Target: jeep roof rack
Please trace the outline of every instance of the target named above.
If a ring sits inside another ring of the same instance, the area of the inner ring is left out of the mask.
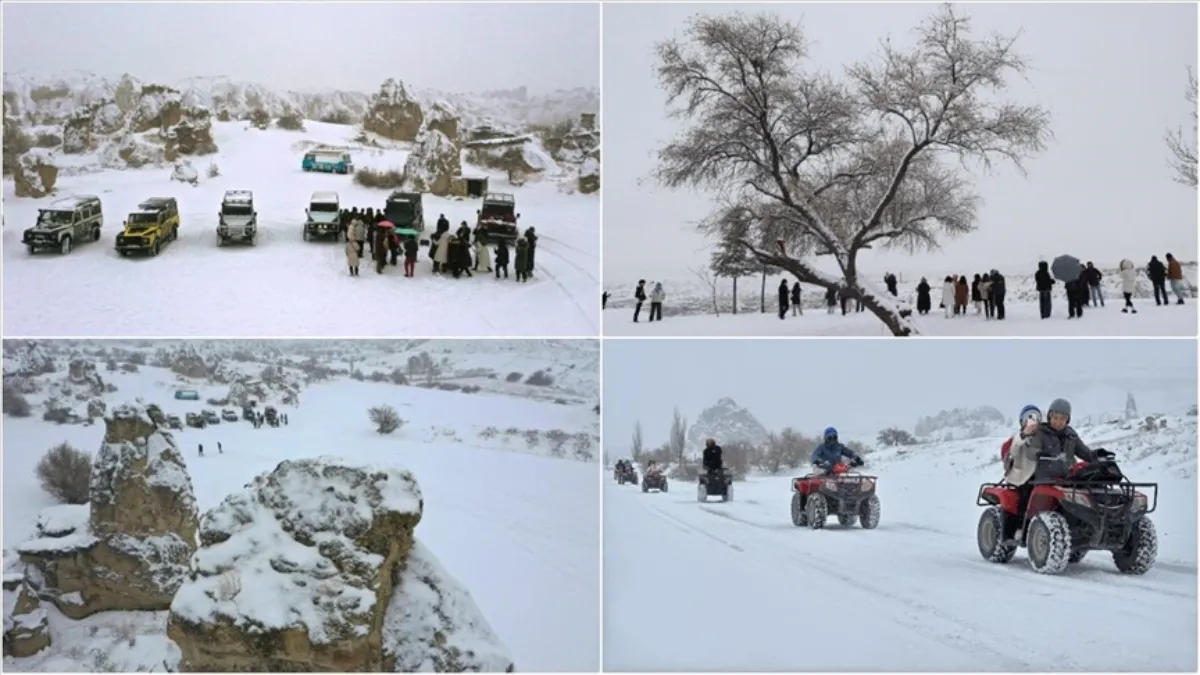
[[[310,203],[339,203],[338,193],[331,191],[319,191],[313,193],[310,200]]]
[[[166,208],[175,201],[174,198],[166,198],[157,197],[153,198],[149,198],[138,204],[138,209],[143,212],[156,212]]]
[[[223,202],[226,203],[251,203],[253,200],[253,192],[249,190],[229,190],[224,193]]]
[[[485,194],[483,201],[487,202],[506,203],[515,203],[515,198],[513,194],[509,193],[504,193],[490,192]]]
[[[79,195],[74,195],[58,199],[50,203],[46,208],[40,210],[53,211],[66,211],[73,210],[84,203],[92,201],[99,201],[99,197],[94,195],[83,194]]]

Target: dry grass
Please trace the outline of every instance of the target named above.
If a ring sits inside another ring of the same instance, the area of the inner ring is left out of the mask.
[[[354,182],[363,187],[379,189],[395,189],[402,188],[407,182],[406,175],[402,170],[392,169],[381,171],[369,168],[357,168],[354,174]]]

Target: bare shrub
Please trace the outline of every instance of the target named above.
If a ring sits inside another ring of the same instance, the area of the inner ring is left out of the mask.
[[[276,120],[276,126],[281,129],[296,131],[305,131],[304,121],[300,115],[293,113],[289,113],[281,116]]]
[[[559,457],[563,457],[565,445],[571,436],[564,431],[559,429],[554,429],[544,433],[544,435],[548,443],[551,456]]]
[[[500,432],[499,429],[493,426],[488,426],[479,433],[479,437],[486,439],[492,439],[498,436]]]
[[[113,628],[113,633],[118,640],[124,642],[130,647],[135,647],[137,642],[138,632],[137,625],[132,621],[124,620],[116,623]]]
[[[468,394],[472,394],[481,391],[481,387],[477,385],[466,385],[461,388],[461,393]]]
[[[368,412],[370,420],[375,426],[377,433],[384,435],[392,433],[402,427],[404,422],[393,407],[389,405],[381,405],[371,408]]]
[[[579,460],[589,461],[594,458],[594,440],[592,436],[585,432],[578,432],[573,437],[572,449],[575,455]]]
[[[504,430],[504,434],[507,436],[515,436],[521,433],[520,429],[516,427],[509,427]]]
[[[59,502],[70,504],[86,504],[89,500],[89,488],[92,464],[92,459],[90,454],[76,449],[64,442],[51,448],[37,464],[36,473],[43,489]]]
[[[541,435],[539,431],[535,429],[525,430],[523,434],[527,446],[532,449],[538,446],[541,440]]]
[[[506,376],[505,381],[511,383],[519,382],[523,379],[523,374],[519,372],[511,372]]]
[[[339,110],[322,115],[319,121],[324,123],[344,125],[350,125],[355,123],[353,117],[347,110]]]
[[[249,120],[254,127],[261,130],[267,129],[270,123],[270,117],[266,110],[261,108],[257,108],[250,113]]]
[[[878,434],[877,441],[879,445],[885,447],[908,446],[917,444],[917,439],[910,433],[903,429],[893,427],[881,430]]]
[[[542,370],[538,370],[532,374],[525,380],[525,384],[533,386],[540,386],[544,387],[553,385],[555,380],[551,375]]]
[[[31,406],[25,396],[13,386],[7,382],[3,384],[2,401],[3,415],[21,418],[28,417],[32,414]]]
[[[62,144],[62,138],[54,134],[44,133],[39,133],[34,140],[33,143],[37,148],[55,148]]]
[[[402,170],[393,168],[385,170],[378,170],[367,167],[355,169],[354,176],[354,182],[359,186],[376,189],[396,189],[404,187],[407,181],[406,175]]]
[[[220,171],[219,166],[215,163],[210,163],[207,169],[207,176],[210,178],[216,178],[220,176]]]

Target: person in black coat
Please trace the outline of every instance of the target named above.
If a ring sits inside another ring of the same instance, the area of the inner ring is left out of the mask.
[[[1104,275],[1098,270],[1090,260],[1086,265],[1084,276],[1087,286],[1088,296],[1090,305],[1103,307],[1105,303],[1101,284]]]
[[[831,315],[835,314],[838,301],[838,291],[836,287],[831,287],[826,290],[825,296],[825,300],[827,308],[827,313]]]
[[[1156,305],[1170,305],[1169,298],[1167,294],[1166,283],[1167,270],[1165,265],[1156,256],[1152,256],[1147,266],[1147,274],[1153,286]]]
[[[778,291],[779,311],[779,317],[781,320],[785,319],[789,307],[790,289],[786,280],[785,279],[781,281]]]
[[[898,281],[896,276],[890,272],[885,275],[884,280],[888,292],[894,296],[898,296]]]
[[[473,276],[471,271],[472,261],[470,249],[469,239],[456,236],[451,239],[449,244],[450,248],[448,254],[449,262],[452,274],[454,278],[459,278],[463,273],[469,278]]]
[[[919,315],[926,315],[931,309],[931,288],[926,278],[922,277],[916,288],[917,296],[917,310]]]
[[[531,226],[525,231],[524,236],[528,243],[528,258],[527,273],[533,273],[535,264],[535,256],[538,239],[535,228]]]
[[[635,310],[633,316],[633,322],[638,322],[643,303],[647,300],[647,295],[644,287],[646,283],[644,279],[640,279],[635,290],[635,301],[636,299]]]
[[[1052,304],[1051,291],[1055,281],[1051,276],[1047,262],[1042,261],[1038,263],[1038,268],[1034,276],[1037,293],[1038,291],[1040,315],[1042,319],[1046,319],[1050,317],[1052,312]]]
[[[791,290],[791,307],[793,316],[802,315],[801,298],[801,288],[799,282],[797,281],[793,283]]]
[[[500,239],[497,244],[495,255],[495,279],[501,278],[501,273],[503,270],[503,278],[508,279],[508,269],[510,258],[510,253],[506,239]]]
[[[716,444],[714,439],[708,438],[705,443],[702,458],[702,466],[709,474],[721,471],[723,467],[722,448]]]
[[[991,282],[991,286],[989,290],[989,297],[993,303],[995,317],[998,321],[1005,319],[1005,311],[1006,279],[997,270],[993,269],[990,274]]]
[[[1084,294],[1085,292],[1084,287],[1083,276],[1071,281],[1064,282],[1064,286],[1068,307],[1068,318],[1081,318],[1083,314]]]
[[[436,232],[444,232],[449,230],[450,224],[448,220],[444,214],[440,214],[436,222]]]
[[[406,237],[403,243],[404,255],[405,255],[404,276],[409,277],[415,276],[415,265],[419,252],[419,242],[417,236],[410,236]]]

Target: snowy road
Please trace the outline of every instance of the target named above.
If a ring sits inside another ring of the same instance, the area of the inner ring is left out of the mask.
[[[1029,570],[1022,552],[1008,567],[983,562],[975,549],[973,521],[978,517],[968,502],[954,518],[966,526],[957,529],[944,514],[924,520],[896,515],[882,481],[883,520],[877,530],[802,530],[790,524],[788,478],[766,478],[738,484],[737,502],[698,504],[691,484],[677,483],[671,493],[656,494],[608,483],[605,490],[605,669],[617,671],[746,670],[864,671],[1085,671],[1110,670],[1194,671],[1196,667],[1196,571],[1194,560],[1173,562],[1160,552],[1160,564],[1143,577],[1120,577],[1106,554],[1096,552],[1062,578],[1041,577]]]

